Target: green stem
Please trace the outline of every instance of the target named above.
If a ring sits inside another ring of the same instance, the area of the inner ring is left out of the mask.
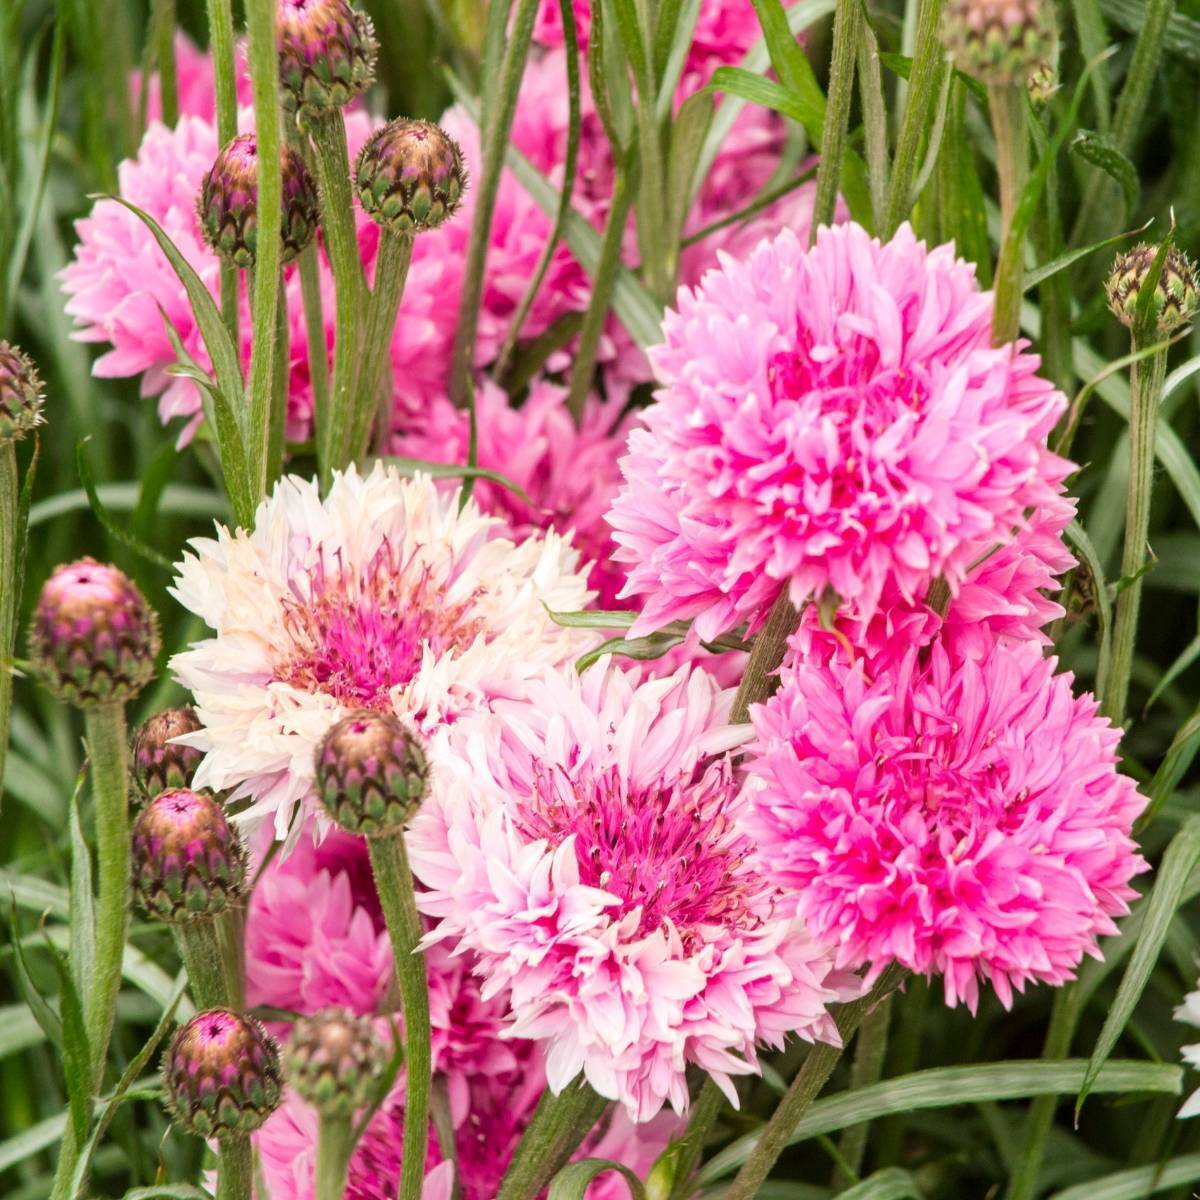
[[[996,268],[992,342],[997,346],[1008,344],[1019,336],[1024,274],[1024,233],[1014,243],[1012,221],[1028,176],[1028,99],[1025,86],[1015,84],[989,87],[990,108],[995,140],[1001,216],[1001,249]]]
[[[731,1186],[723,1195],[723,1200],[753,1200],[789,1141],[796,1126],[827,1082],[844,1050],[868,1012],[890,994],[901,981],[904,970],[894,963],[884,970],[869,994],[838,1008],[835,1018],[844,1045],[836,1047],[823,1043],[814,1043],[798,1073],[762,1132]]]
[[[187,973],[192,999],[199,1010],[214,1008],[238,1009],[239,1005],[234,987],[227,976],[227,961],[217,920],[210,917],[177,924],[174,930]]]
[[[598,348],[608,313],[610,300],[620,266],[624,235],[633,193],[630,183],[628,165],[619,163],[615,167],[613,192],[595,272],[592,281],[592,292],[581,330],[571,376],[567,405],[577,424],[581,421],[587,395],[592,387]]]
[[[357,338],[366,286],[358,247],[344,122],[340,109],[312,120],[310,128],[321,203],[321,218],[336,296],[334,362],[332,391],[325,422],[317,427],[316,436],[320,476],[323,489],[328,487],[334,470],[347,466],[348,436],[353,409],[357,368]]]
[[[412,234],[397,235],[382,229],[375,270],[374,287],[368,303],[365,335],[361,358],[351,433],[350,458],[357,461],[366,453],[373,417],[384,436],[390,431],[392,390],[384,384],[392,337],[411,261],[414,239]]]
[[[218,1168],[216,1200],[251,1200],[253,1192],[253,1150],[250,1137],[224,1139],[219,1142],[217,1154]]]
[[[209,0],[207,4],[211,54],[215,85],[218,145],[223,148],[236,134],[237,105],[233,24],[231,0]],[[235,346],[239,344],[238,271],[234,266],[222,260],[220,271],[220,291],[222,312]]]
[[[177,21],[175,0],[152,0],[151,26],[154,40],[154,52],[159,80],[161,100],[161,113],[163,124],[174,127],[178,117],[178,93],[174,46],[174,34]]]
[[[520,86],[527,60],[539,0],[518,0],[517,11],[501,61],[494,94],[482,110],[481,147],[483,165],[476,196],[451,367],[450,396],[456,405],[463,407],[467,401],[469,379],[473,372],[478,323],[492,220]],[[480,67],[485,80],[496,71],[489,48]]]
[[[692,1178],[698,1165],[711,1130],[725,1102],[725,1096],[710,1077],[706,1076],[699,1094],[693,1103],[691,1115],[685,1132],[675,1144],[673,1181],[668,1200],[684,1200],[692,1194]]]
[[[298,259],[305,326],[307,359],[314,400],[314,428],[321,429],[326,425],[329,402],[329,368],[320,283],[318,249],[315,239]]]
[[[646,0],[635,0],[638,37],[641,43],[641,54],[629,57],[636,70],[638,96],[636,115],[639,154],[641,166],[636,218],[639,252],[648,289],[660,303],[668,303],[674,281],[668,267],[670,252],[665,233],[667,193],[661,137],[657,116],[657,86],[654,63],[653,15]]]
[[[1120,575],[1125,583],[1117,598],[1110,666],[1105,682],[1102,707],[1105,714],[1118,726],[1125,720],[1130,676],[1132,671],[1143,580],[1141,576],[1147,557],[1147,544],[1152,499],[1156,428],[1167,362],[1166,349],[1151,354],[1148,359],[1136,362],[1132,367],[1129,426],[1130,442],[1130,466],[1127,489],[1125,533]],[[1134,338],[1134,351],[1141,349]]]
[[[246,452],[252,502],[256,503],[266,495],[270,468],[271,411],[277,362],[275,346],[282,266],[282,155],[277,54],[275,39],[275,0],[245,0],[245,10],[254,101],[258,169],[257,188],[258,233],[253,300],[253,335],[248,387],[249,421]]]
[[[1011,1176],[1005,1200],[1033,1200],[1049,1133],[1060,1097],[1048,1095],[1035,1098],[1030,1106],[1021,1143],[1021,1156]],[[1052,1061],[1065,1059],[1069,1052],[1074,1032],[1082,1012],[1084,994],[1077,979],[1059,989],[1055,996],[1051,1017],[1041,1058]]]
[[[93,794],[98,866],[98,890],[93,984],[84,995],[85,1021],[91,1053],[94,1085],[98,1089],[103,1077],[119,989],[130,902],[130,843],[128,801],[127,731],[123,704],[110,703],[85,710],[86,734]]]
[[[266,489],[270,488],[281,475],[284,455],[288,401],[290,354],[289,337],[290,333],[284,279],[281,271],[279,277],[278,298],[276,306],[276,325],[273,343],[275,358],[269,414],[266,465]]]
[[[884,219],[879,234],[888,239],[909,214],[912,200],[910,193],[926,124],[926,113],[937,91],[944,57],[940,36],[942,0],[921,0],[913,60],[907,91],[907,98],[893,162]]]
[[[799,623],[800,614],[792,604],[785,587],[774,603],[765,623],[755,637],[744,674],[737,691],[730,714],[731,725],[748,721],[749,707],[765,698],[769,691],[771,679],[782,662],[787,649],[787,642]]]
[[[568,1084],[557,1097],[547,1088],[543,1092],[533,1116],[518,1144],[495,1200],[533,1200],[575,1152],[607,1108],[608,1103],[580,1078]]]
[[[352,1121],[350,1116],[321,1113],[318,1120],[318,1130],[314,1194],[315,1200],[343,1200],[348,1168],[354,1145],[353,1138]]]
[[[822,129],[821,150],[809,243],[815,244],[819,227],[829,225],[834,217],[853,97],[855,65],[861,38],[862,16],[861,0],[836,0],[827,105]]]
[[[13,687],[13,659],[15,648],[17,601],[21,581],[17,576],[17,526],[20,490],[15,445],[12,440],[0,443],[0,579],[5,583],[0,589],[0,802],[3,797],[3,786],[10,725]]]
[[[883,219],[886,206],[888,183],[888,122],[883,90],[878,41],[869,23],[860,19],[862,34],[858,49],[858,77],[865,135],[865,147],[873,218],[876,228]]]
[[[850,1089],[854,1091],[878,1082],[881,1077],[887,1050],[893,997],[887,996],[865,1016],[857,1037],[850,1075]],[[869,1123],[859,1123],[844,1130],[838,1145],[842,1166],[835,1175],[834,1186],[836,1192],[856,1184],[865,1153],[870,1127]]]
[[[423,930],[415,902],[414,887],[402,832],[367,839],[374,876],[391,941],[404,1016],[406,1085],[404,1135],[401,1182],[398,1200],[419,1200],[425,1168],[428,1141],[431,1068],[431,1036],[425,955],[418,949]]]

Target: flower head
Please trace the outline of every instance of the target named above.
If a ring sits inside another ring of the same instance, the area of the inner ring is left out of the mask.
[[[764,870],[791,894],[814,935],[834,942],[839,966],[881,969],[893,960],[918,973],[943,975],[946,1000],[976,1008],[980,980],[991,983],[1005,1006],[1028,982],[1064,983],[1126,910],[1131,878],[1145,867],[1129,834],[1144,802],[1131,779],[1116,772],[1117,730],[1101,717],[1091,696],[1074,697],[1070,674],[1059,674],[1036,646],[994,647],[982,661],[956,661],[935,641],[924,666],[916,650],[868,678],[862,664],[796,662],[785,670],[783,687],[770,701],[751,710],[757,738],[746,795]]]
[[[943,24],[943,40],[960,70],[988,85],[1002,86],[1025,82],[1045,63],[1057,56],[1058,31],[1054,0],[949,0]]]
[[[193,707],[183,706],[159,711],[147,719],[138,729],[134,737],[131,758],[131,767],[136,783],[148,799],[169,788],[185,788],[190,786],[195,769],[202,756],[198,750],[175,742],[175,738],[198,731],[202,727]]]
[[[505,993],[513,1016],[512,1035],[546,1042],[548,1083],[558,1092],[581,1071],[601,1095],[622,1101],[633,1120],[650,1120],[668,1099],[679,1112],[687,1106],[686,1064],[706,1069],[735,1098],[729,1076],[757,1070],[756,1044],[780,1045],[788,1032],[834,1042],[838,1036],[825,1005],[856,990],[856,982],[834,976],[830,959],[781,907],[781,893],[750,862],[752,846],[739,825],[738,785],[727,753],[748,731],[725,724],[731,698],[700,671],[642,683],[603,662],[584,676],[548,671],[526,685],[520,696],[444,728],[431,740],[431,793],[407,833],[413,872],[426,888],[417,901],[438,922],[430,938],[476,954],[485,997]]]
[[[33,362],[17,347],[0,340],[0,446],[7,442],[20,440],[31,430],[42,423],[43,391],[41,382]]]
[[[610,514],[620,559],[630,565],[626,594],[645,597],[634,635],[694,616],[700,637],[711,638],[746,618],[756,626],[784,587],[795,604],[831,593],[869,619],[889,584],[908,600],[919,597],[938,575],[957,591],[982,543],[1002,546],[1025,524],[1025,512],[1058,495],[1042,442],[1065,405],[1065,398],[1035,374],[1039,361],[1019,346],[990,346],[991,296],[979,291],[972,268],[945,246],[928,252],[906,225],[885,245],[852,224],[822,229],[808,252],[790,231],[759,245],[743,263],[726,258],[664,320],[665,343],[651,354],[663,385],[621,464],[627,481]]]
[[[568,661],[593,639],[555,625],[546,610],[580,609],[590,598],[576,552],[555,533],[529,537],[518,545],[503,536],[503,523],[438,492],[429,478],[406,479],[379,465],[370,475],[339,474],[323,501],[314,482],[286,477],[258,510],[254,532],[220,530],[217,540],[198,539],[182,563],[173,593],[185,607],[203,617],[216,634],[171,660],[176,675],[193,693],[204,730],[186,740],[206,752],[195,783],[254,799],[244,817],[252,824],[271,816],[278,837],[299,832],[291,821],[297,804],[313,799],[314,757],[325,732],[350,712],[365,708],[394,714],[426,732],[448,717],[476,708],[520,674]]]
[[[1151,301],[1160,334],[1169,334],[1190,320],[1200,305],[1200,289],[1195,268],[1185,253],[1173,245],[1168,249]],[[1106,294],[1110,309],[1125,326],[1132,328],[1135,323],[1141,287],[1147,279],[1160,248],[1147,243],[1140,243],[1129,251],[1117,254],[1106,284]]]
[[[386,1065],[386,1055],[370,1021],[346,1009],[327,1008],[297,1022],[287,1046],[285,1058],[287,1077],[292,1087],[320,1113],[353,1114],[369,1100],[373,1086]]]
[[[378,48],[370,18],[346,0],[279,0],[276,16],[276,29],[282,104],[302,117],[320,116],[345,105],[369,86],[373,79]]]
[[[375,221],[396,234],[414,234],[439,226],[456,213],[467,184],[461,149],[439,126],[429,121],[396,119],[371,134],[359,154],[355,170],[355,181],[362,209]]]

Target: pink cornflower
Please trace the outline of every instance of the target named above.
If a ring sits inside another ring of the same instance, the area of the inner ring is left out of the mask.
[[[700,637],[712,638],[744,619],[756,627],[784,587],[795,604],[831,593],[869,620],[889,585],[907,602],[919,598],[938,575],[957,593],[981,545],[1005,545],[1026,524],[1024,513],[1057,497],[1059,471],[1042,443],[1066,403],[1063,395],[1035,374],[1040,361],[1019,346],[990,347],[992,296],[978,289],[973,270],[946,245],[929,252],[906,225],[884,245],[855,224],[825,228],[808,252],[790,231],[759,245],[743,263],[727,258],[693,290],[683,289],[664,323],[665,341],[651,354],[662,385],[622,464],[626,483],[609,517],[630,576],[624,595],[641,595],[645,606],[634,633],[646,633],[676,619],[694,618]]]
[[[430,938],[476,954],[485,997],[506,993],[513,1018],[511,1035],[545,1042],[548,1085],[558,1093],[581,1071],[599,1094],[620,1101],[634,1121],[650,1120],[668,1100],[678,1112],[688,1107],[685,1067],[693,1062],[711,1074],[736,1103],[731,1077],[757,1071],[756,1045],[780,1046],[788,1033],[836,1043],[837,1032],[825,1005],[858,992],[858,980],[834,973],[830,957],[783,908],[781,892],[750,862],[752,845],[740,826],[739,786],[728,753],[749,731],[726,723],[732,697],[700,670],[643,682],[604,661],[584,674],[548,672],[527,682],[520,695],[441,729],[431,743],[431,792],[409,829],[409,849],[415,875],[426,886],[417,903],[438,922]]]
[[[1131,878],[1145,868],[1129,832],[1144,803],[1131,779],[1116,772],[1117,730],[1099,716],[1092,696],[1073,696],[1071,674],[1058,674],[1036,645],[995,646],[983,661],[955,661],[937,641],[923,656],[914,651],[868,678],[863,664],[795,662],[784,670],[781,691],[751,712],[756,736],[745,799],[763,870],[789,892],[814,935],[834,944],[839,967],[870,965],[873,975],[893,961],[923,975],[942,975],[947,1003],[977,1007],[980,981],[990,982],[1005,1007],[1028,982],[1065,983],[1085,954],[1099,956],[1097,938],[1116,932],[1113,919],[1127,911]]]

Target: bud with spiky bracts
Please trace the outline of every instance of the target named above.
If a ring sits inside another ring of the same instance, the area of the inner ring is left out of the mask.
[[[174,787],[159,794],[140,813],[133,829],[132,854],[134,890],[146,911],[163,921],[180,922],[213,917],[226,910],[241,895],[245,877],[245,856],[240,840],[227,821],[221,805],[209,793]]]
[[[43,393],[40,379],[32,361],[18,348],[5,341],[0,341],[0,444],[20,440],[42,421]]]
[[[134,736],[132,751],[132,769],[136,783],[146,797],[153,797],[166,789],[188,787],[203,756],[203,752],[191,746],[178,743],[173,739],[202,730],[203,726],[195,709],[191,705],[163,710],[154,714],[141,725]]]
[[[1056,60],[1058,33],[1053,0],[948,0],[943,25],[943,40],[960,70],[988,85],[1003,86],[1025,82],[1041,65]]]
[[[328,1008],[297,1022],[285,1050],[284,1058],[287,1080],[299,1095],[325,1116],[351,1115],[370,1100],[373,1085],[381,1075],[384,1063],[384,1051],[370,1019],[341,1008]]]
[[[337,824],[350,832],[374,836],[396,832],[413,816],[425,796],[427,766],[421,747],[393,714],[360,709],[333,725],[319,746],[315,763],[315,782],[321,802]]]
[[[1200,304],[1200,290],[1195,269],[1184,252],[1173,246],[1167,252],[1152,303],[1157,316],[1157,330],[1163,334],[1169,334],[1192,318]],[[1150,272],[1160,247],[1141,242],[1129,251],[1117,255],[1105,286],[1109,308],[1121,322],[1132,329],[1135,323],[1140,288]]]
[[[278,1045],[256,1019],[224,1009],[212,1009],[197,1014],[176,1033],[163,1058],[162,1071],[168,1107],[175,1121],[189,1132],[202,1137],[230,1138],[248,1135],[262,1125],[278,1105],[282,1094]]]
[[[237,267],[252,267],[256,261],[258,176],[257,139],[252,132],[234,137],[219,153],[211,169],[204,177],[197,200],[197,210],[204,239],[213,251]],[[312,241],[319,219],[317,188],[301,155],[287,146],[282,157],[282,224],[283,262],[293,261]]]
[[[378,48],[369,17],[345,0],[278,0],[276,27],[282,100],[285,107],[304,118],[322,115],[345,105],[369,86],[373,79]]]
[[[466,187],[466,173],[460,148],[438,125],[422,120],[396,119],[374,133],[362,147],[356,163],[356,186],[363,209],[374,221],[395,234],[414,234],[439,226],[457,211]]]
[[[57,568],[43,587],[32,621],[29,640],[31,655],[43,682],[65,702],[84,709],[128,701],[139,693],[152,676],[159,647],[158,618],[134,583],[115,567],[85,558]]]

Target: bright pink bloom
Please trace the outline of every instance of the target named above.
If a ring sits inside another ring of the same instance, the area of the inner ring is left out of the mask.
[[[861,664],[798,662],[785,669],[782,690],[751,713],[758,739],[747,790],[751,827],[766,872],[791,894],[813,933],[834,943],[839,967],[870,965],[874,974],[893,960],[918,973],[943,976],[947,1004],[977,1005],[979,980],[990,981],[1005,1006],[1029,981],[1067,982],[1084,954],[1099,956],[1097,937],[1116,932],[1113,919],[1127,911],[1131,877],[1146,868],[1129,833],[1144,804],[1131,779],[1116,772],[1117,730],[1099,716],[1092,696],[1073,696],[1071,674],[1058,674],[1036,646],[994,647],[985,660],[955,662],[936,641],[925,666],[916,650],[868,680]]]
[[[993,349],[990,343],[992,296],[979,290],[973,270],[946,245],[928,252],[906,225],[885,245],[851,223],[822,230],[809,252],[790,231],[759,245],[744,263],[726,258],[695,290],[680,290],[678,311],[666,313],[663,344],[651,355],[663,385],[622,463],[627,482],[609,517],[631,577],[625,594],[645,597],[636,633],[694,616],[700,636],[710,638],[746,619],[755,627],[785,586],[797,605],[831,591],[869,620],[889,584],[906,600],[918,598],[938,575],[957,592],[981,544],[1006,544],[1025,523],[1024,512],[1056,499],[1061,471],[1042,443],[1066,403],[1063,395],[1035,374],[1040,361],[1018,345]]]
[[[546,1042],[549,1086],[557,1093],[581,1071],[600,1094],[621,1101],[636,1122],[651,1119],[668,1099],[679,1112],[689,1102],[684,1069],[691,1062],[708,1071],[736,1103],[730,1076],[757,1071],[756,1045],[780,1046],[788,1033],[832,1042],[838,1036],[825,1004],[857,992],[857,980],[834,974],[829,957],[781,907],[781,892],[749,863],[751,844],[740,828],[738,786],[727,751],[745,739],[748,729],[726,724],[731,697],[700,670],[642,683],[605,661],[585,674],[547,672],[492,709],[442,728],[431,741],[431,789],[408,834],[413,871],[427,888],[417,901],[438,923],[430,938],[478,954],[484,997],[506,993],[514,1020],[511,1034]]]
[[[174,47],[178,110],[181,115],[198,116],[209,122],[215,121],[216,109],[215,82],[211,57],[207,51],[201,50],[183,31],[176,31]],[[236,92],[239,105],[251,106],[253,102],[252,86],[246,61],[244,43],[239,41],[235,47]],[[146,101],[146,123],[162,122],[161,79],[156,71],[150,77]],[[134,71],[131,76],[131,90],[134,105],[141,103],[141,71]]]

